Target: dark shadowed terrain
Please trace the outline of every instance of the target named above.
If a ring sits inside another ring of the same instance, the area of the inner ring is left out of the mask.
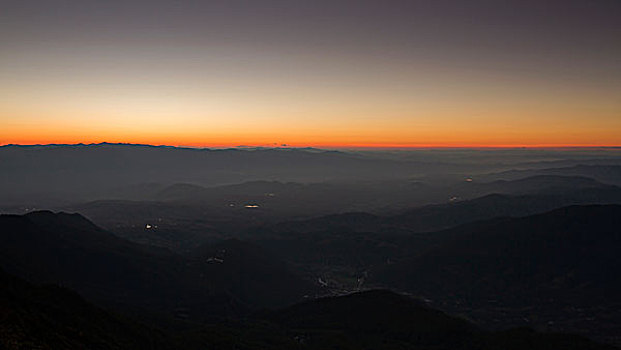
[[[117,144],[0,147],[0,278],[0,345],[8,349],[327,349],[610,349],[621,344],[621,254],[621,154],[618,149],[546,149],[359,151],[282,148],[197,149]]]
[[[107,312],[87,302],[74,292],[55,286],[35,286],[20,279],[0,271],[0,307],[4,313],[0,319],[0,346],[6,349],[177,349],[224,348],[257,349],[322,349],[335,346],[344,349],[373,349],[378,347],[388,349],[519,349],[524,346],[535,349],[613,349],[580,337],[560,334],[545,334],[523,329],[500,332],[485,332],[465,321],[421,305],[408,297],[381,290],[371,291],[339,297],[323,298],[272,311],[259,313],[242,322],[229,322],[217,324],[205,324],[193,330],[159,330],[113,313]]]

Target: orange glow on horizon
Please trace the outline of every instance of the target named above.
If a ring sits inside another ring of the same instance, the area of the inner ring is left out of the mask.
[[[75,8],[94,16],[91,23],[74,16],[73,11],[49,11],[49,23],[28,15],[30,11],[16,11],[13,20],[0,23],[2,47],[0,70],[0,144],[64,144],[109,142],[197,147],[278,146],[336,148],[419,148],[608,147],[621,146],[621,75],[616,44],[618,33],[601,23],[610,36],[605,40],[598,34],[578,48],[578,37],[553,51],[556,34],[561,43],[573,37],[555,26],[557,21],[543,21],[541,26],[553,25],[544,51],[530,33],[517,41],[502,34],[486,42],[497,31],[478,32],[487,19],[471,28],[471,16],[467,16],[466,32],[448,30],[453,15],[444,19],[413,11],[423,21],[414,21],[396,16],[379,32],[374,15],[354,23],[329,16],[335,27],[306,18],[307,10],[296,12],[304,21],[280,21],[281,16],[252,22],[265,14],[263,10],[239,18],[240,22],[221,21],[220,11],[203,11],[219,19],[191,24],[184,19],[172,26],[159,27],[159,19],[167,18],[171,9],[161,9],[161,18],[141,9],[135,16],[120,16],[114,11],[90,12],[91,5]],[[522,33],[509,26],[497,26],[493,20],[494,28],[512,35]],[[23,5],[39,12],[41,7],[22,0]],[[235,10],[228,14],[232,19],[247,12]],[[370,35],[357,35],[365,27]],[[530,50],[520,45],[534,43]],[[196,12],[186,9],[190,19]],[[399,7],[381,6],[389,11]],[[542,29],[529,25],[522,29]]]
[[[143,127],[135,125],[86,125],[70,121],[42,124],[5,124],[0,132],[0,145],[13,144],[29,145],[38,144],[89,144],[101,142],[219,148],[245,146],[254,147],[278,147],[285,145],[292,147],[342,148],[523,148],[616,147],[621,146],[621,133],[617,132],[621,123],[613,120],[589,126],[589,120],[576,122],[572,125],[555,126],[550,122],[535,127],[535,121],[502,124],[488,119],[475,122],[453,120],[419,123],[415,120],[394,124],[375,121],[360,121],[351,127],[343,122],[308,123],[300,125],[274,121],[249,125],[209,127],[184,123],[166,125],[154,124]]]
[[[0,146],[13,145],[52,145],[56,144],[69,145],[73,145],[84,144],[84,145],[105,143],[116,144],[146,145],[161,146],[187,147],[194,148],[231,148],[246,147],[250,148],[254,147],[293,148],[304,148],[308,147],[324,149],[457,149],[461,148],[468,149],[504,149],[518,148],[541,149],[564,148],[621,148],[621,144],[571,143],[556,143],[522,144],[521,143],[509,144],[459,143],[370,143],[302,142],[269,143],[261,142],[230,142],[226,143],[218,142],[176,142],[172,139],[167,142],[150,142],[147,140],[135,140],[131,141],[120,139],[91,139],[79,140],[71,139],[45,140],[39,141],[31,139],[26,139],[9,142],[0,143]]]

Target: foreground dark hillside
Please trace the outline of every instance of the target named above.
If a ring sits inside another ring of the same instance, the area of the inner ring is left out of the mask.
[[[614,334],[620,334],[621,314],[621,283],[618,277],[621,273],[621,205],[601,206],[574,206],[558,209],[544,214],[512,219],[499,219],[462,226],[436,234],[446,237],[444,241],[426,252],[387,266],[375,272],[376,280],[388,286],[423,296],[454,312],[463,312],[490,326],[500,327],[518,324],[526,324],[549,329],[572,329],[614,340]]]
[[[115,314],[107,312],[87,302],[74,292],[67,289],[52,285],[37,287],[0,270],[0,348],[9,350],[46,349],[172,349],[163,333],[135,323]]]
[[[238,249],[252,249],[246,245],[230,244],[227,252],[216,260],[210,254],[187,258],[162,249],[139,245],[117,237],[97,227],[80,215],[48,212],[34,212],[23,216],[9,215],[0,215],[0,264],[6,270],[32,281],[61,284],[77,291],[94,300],[120,308],[134,307],[189,318],[220,317],[240,315],[254,308],[284,305],[300,300],[304,294],[312,293],[314,287],[288,271],[286,265],[265,255],[258,260],[251,255],[235,254]]]
[[[278,324],[285,325],[296,335],[300,342],[312,348],[321,349],[336,347],[342,349],[523,349],[596,349],[609,347],[595,344],[583,338],[571,335],[538,333],[527,329],[518,329],[495,333],[483,331],[465,320],[450,316],[436,310],[431,309],[408,297],[383,290],[373,290],[339,297],[324,298],[292,306],[279,311],[267,314],[267,318]]]
[[[463,314],[490,328],[527,326],[558,331],[574,331],[618,344],[621,320],[621,285],[617,276],[621,274],[621,260],[618,253],[621,249],[621,207],[617,205],[572,206],[545,212],[565,203],[578,200],[570,196],[515,196],[491,195],[474,200],[415,209],[397,216],[385,217],[361,213],[334,215],[310,220],[284,223],[250,233],[248,237],[304,270],[321,278],[327,284],[324,288],[339,293],[373,287],[382,286],[415,294],[428,300],[435,306],[453,313]],[[596,191],[580,191],[584,200],[597,198],[615,200],[615,190],[607,194]],[[420,232],[421,228],[450,226],[476,219],[488,219],[440,231]],[[527,215],[541,213],[520,218],[505,217],[512,215]]]
[[[345,296],[320,299],[273,311],[264,311],[245,321],[232,321],[216,324],[194,325],[191,329],[159,331],[100,309],[85,301],[75,293],[63,288],[52,286],[38,287],[0,271],[0,348],[9,350],[36,349],[224,349],[327,349],[478,349],[482,350],[519,349],[589,349],[612,349],[580,337],[562,334],[544,334],[522,329],[494,333],[483,331],[465,321],[428,308],[409,298],[386,291],[372,291]]]
[[[616,277],[621,274],[621,262],[617,254],[621,249],[621,205],[572,206],[520,218],[497,218],[433,232],[416,232],[422,223],[441,226],[443,214],[458,221],[506,212],[527,212],[562,203],[569,197],[492,195],[472,201],[421,208],[391,217],[354,213],[266,227],[245,233],[246,242],[235,238],[203,245],[184,256],[161,248],[130,242],[99,228],[81,215],[41,211],[24,215],[0,215],[0,267],[33,283],[52,283],[75,290],[93,303],[128,314],[152,326],[164,327],[166,343],[178,348],[230,348],[232,343],[243,349],[324,348],[329,344],[339,344],[343,349],[424,347],[476,349],[512,348],[516,344],[556,344],[560,349],[582,342],[581,338],[535,333],[523,329],[491,333],[390,292],[373,292],[313,300],[320,295],[340,295],[381,286],[417,295],[429,306],[474,320],[483,329],[501,330],[517,326],[530,326],[540,331],[573,332],[618,345],[621,285]],[[151,328],[135,325],[137,332],[161,334]],[[68,318],[54,311],[51,317]]]

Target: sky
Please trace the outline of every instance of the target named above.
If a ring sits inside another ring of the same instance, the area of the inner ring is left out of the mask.
[[[251,1],[75,0],[0,0],[0,144],[120,142],[196,146],[271,145],[357,147],[621,146],[621,0],[573,1],[490,0],[378,1],[271,0]]]

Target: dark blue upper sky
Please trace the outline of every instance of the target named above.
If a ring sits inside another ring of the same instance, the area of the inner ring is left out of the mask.
[[[0,4],[0,82],[6,97],[0,100],[0,118],[17,129],[43,122],[60,122],[70,126],[102,123],[124,135],[151,119],[156,124],[149,135],[175,139],[157,131],[171,124],[171,114],[184,114],[196,130],[217,129],[219,134],[232,133],[249,142],[271,139],[279,133],[263,130],[254,135],[238,126],[277,123],[286,119],[303,123],[307,120],[335,132],[333,142],[337,142],[345,126],[359,121],[367,129],[385,130],[385,137],[360,130],[360,137],[342,142],[433,142],[416,133],[397,135],[397,129],[422,129],[435,139],[447,125],[462,125],[440,142],[449,142],[468,132],[468,125],[498,118],[497,132],[526,129],[528,123],[550,116],[545,128],[563,121],[591,131],[589,138],[571,133],[566,142],[596,143],[597,130],[619,127],[613,120],[620,107],[614,100],[621,90],[621,0],[574,1],[482,1],[398,1],[272,1],[114,1],[1,0]],[[555,143],[564,143],[557,134],[537,137],[508,135],[508,143],[541,143],[544,137],[555,137]],[[32,99],[47,105],[48,109],[24,107]],[[286,131],[298,136],[304,133],[291,124]],[[526,122],[511,114],[521,108]],[[602,122],[597,125],[585,123],[586,117]],[[481,142],[504,143],[489,137]],[[474,142],[478,135],[458,142]],[[174,134],[189,137],[181,128]],[[445,102],[450,101],[450,109],[442,109]],[[75,98],[75,104],[60,103]],[[247,101],[247,106],[238,106],[240,100]],[[606,135],[606,143],[617,142]],[[431,120],[441,120],[436,127]]]

